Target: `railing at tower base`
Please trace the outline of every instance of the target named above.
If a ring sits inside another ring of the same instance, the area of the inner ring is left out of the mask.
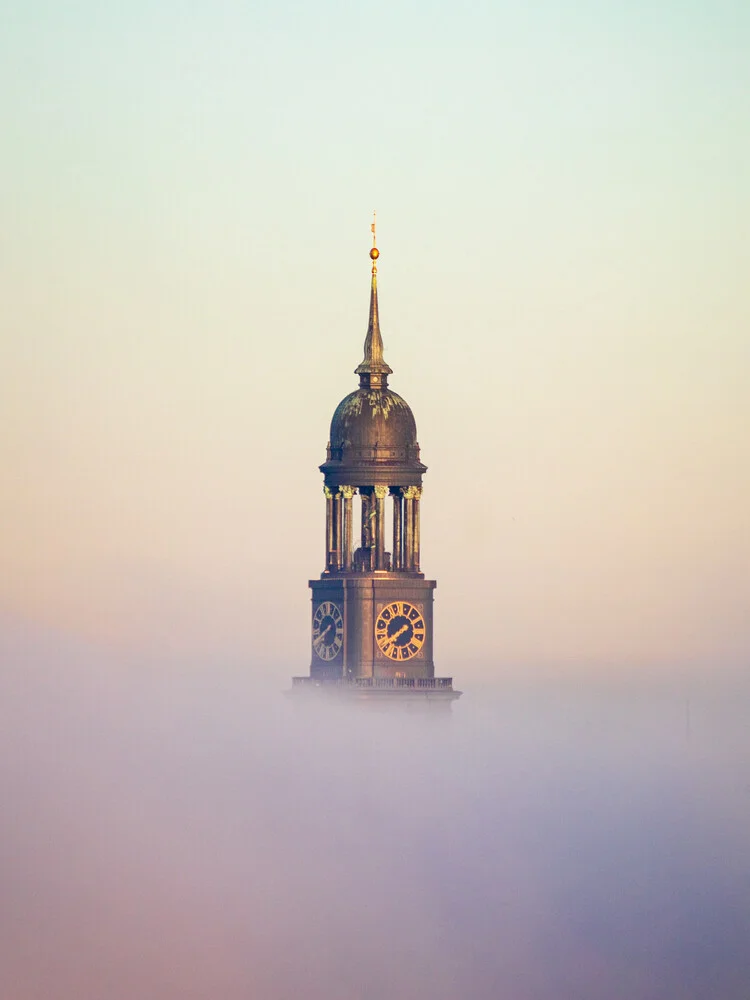
[[[319,679],[308,676],[292,677],[292,690],[286,693],[290,695],[319,693],[344,696],[359,700],[366,699],[417,699],[421,701],[432,701],[449,702],[459,698],[463,692],[454,690],[451,677],[423,678],[350,678]]]

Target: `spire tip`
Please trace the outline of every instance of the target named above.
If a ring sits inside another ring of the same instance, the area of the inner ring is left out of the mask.
[[[354,372],[360,376],[360,386],[364,388],[381,390],[387,388],[387,376],[393,372],[385,362],[383,356],[383,343],[379,325],[377,287],[377,271],[376,262],[380,255],[379,251],[376,245],[376,213],[373,213],[373,221],[370,226],[374,243],[369,252],[372,263],[372,270],[369,323],[364,348],[364,357],[362,362]]]
[[[372,233],[373,245],[370,251],[370,257],[373,262],[372,273],[376,274],[377,270],[375,261],[376,262],[379,256],[379,251],[376,245],[376,213],[374,210],[373,215],[373,221],[370,227]]]

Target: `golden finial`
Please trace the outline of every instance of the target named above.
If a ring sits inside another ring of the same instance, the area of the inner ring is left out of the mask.
[[[370,251],[370,256],[373,262],[372,271],[373,275],[377,273],[376,261],[380,255],[376,245],[376,213],[374,210],[373,215],[373,221],[371,224],[371,229],[373,240],[373,245]]]
[[[382,389],[387,387],[387,377],[392,371],[383,359],[383,344],[379,324],[377,285],[377,271],[376,262],[379,256],[379,251],[376,245],[376,214],[374,211],[371,226],[373,245],[370,251],[370,257],[372,261],[372,267],[369,322],[364,347],[364,357],[362,362],[355,371],[360,377],[360,387],[372,389]]]

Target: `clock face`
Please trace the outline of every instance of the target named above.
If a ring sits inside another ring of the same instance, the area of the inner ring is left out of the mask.
[[[380,611],[375,623],[375,636],[378,647],[384,655],[395,661],[404,661],[412,658],[421,650],[426,636],[425,622],[421,607],[407,602],[400,601],[389,604]]]
[[[339,608],[334,602],[322,602],[317,608],[313,616],[312,639],[313,650],[320,659],[328,661],[334,659],[341,649],[343,641],[343,617]]]

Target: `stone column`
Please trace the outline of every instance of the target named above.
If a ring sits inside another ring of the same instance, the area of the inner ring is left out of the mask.
[[[420,572],[420,535],[419,502],[421,495],[421,487],[413,485],[401,489],[405,503],[404,520],[403,555],[403,568],[410,572]]]
[[[326,549],[325,568],[329,573],[334,567],[335,556],[334,533],[334,523],[333,494],[331,490],[328,486],[324,486],[323,490],[326,500]]]
[[[356,487],[344,485],[340,487],[343,498],[343,568],[348,571],[352,569],[352,499],[356,491]]]
[[[403,564],[402,541],[403,503],[403,498],[400,491],[394,491],[393,496],[393,569],[397,571],[402,569]]]
[[[360,544],[363,550],[369,544],[368,539],[368,508],[369,496],[360,488],[361,512],[361,537]]]
[[[373,501],[374,499],[369,488],[360,488],[359,492],[361,500],[361,546],[363,554],[363,569],[368,572],[371,568],[372,524],[371,517]]]
[[[422,492],[422,487],[413,487],[413,495],[412,499],[413,509],[413,544],[412,567],[413,571],[420,572],[420,503]]]
[[[337,571],[342,568],[342,496],[339,488],[333,495],[334,555],[334,567]]]
[[[404,500],[404,526],[403,549],[403,569],[408,572],[412,570],[413,540],[413,511],[412,494],[413,486],[402,488],[402,493]]]
[[[373,489],[376,506],[375,529],[375,544],[376,548],[375,569],[380,570],[385,569],[385,499],[388,494],[388,487],[384,485],[375,485]]]

